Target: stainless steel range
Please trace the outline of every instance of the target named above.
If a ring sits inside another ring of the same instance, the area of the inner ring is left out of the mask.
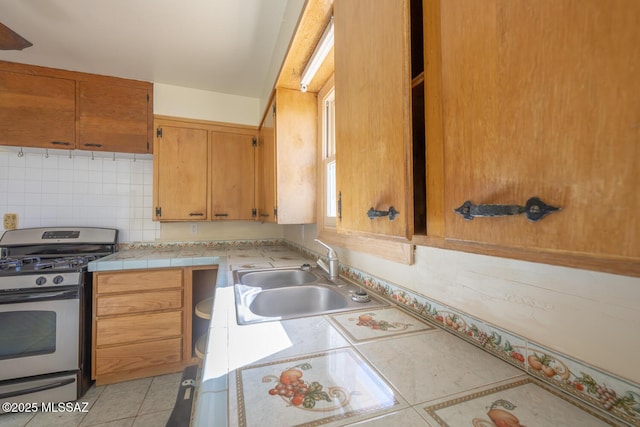
[[[6,231],[0,239],[0,402],[63,402],[79,399],[92,384],[91,377],[91,275],[87,270],[87,264],[92,260],[114,253],[117,249],[118,231],[114,229],[81,227],[53,227],[21,229]]]

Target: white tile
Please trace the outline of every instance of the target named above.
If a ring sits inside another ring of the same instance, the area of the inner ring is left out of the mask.
[[[382,372],[408,401],[412,404],[428,401],[442,396],[467,390],[520,375],[522,371],[478,348],[444,331],[432,331],[405,337],[371,342],[357,346],[367,359]]]
[[[30,168],[36,168],[38,169],[42,167],[43,156],[41,154],[29,153],[24,156],[25,162],[25,167]]]
[[[103,172],[102,177],[103,187],[103,191],[107,192],[111,192],[113,194],[117,193],[116,192],[116,187],[117,183],[116,178],[116,174],[113,172]]]
[[[25,189],[25,185],[24,176],[22,178],[18,179],[15,178],[11,175],[10,176],[10,180],[9,189],[8,189],[10,193],[24,193]],[[11,174],[11,170],[10,173]]]
[[[16,212],[19,216],[19,226],[62,225],[118,226],[123,229],[119,240],[126,243],[131,236],[139,240],[156,240],[160,228],[153,224],[149,214],[152,204],[152,159],[134,162],[130,159],[92,158],[86,153],[61,154],[50,154],[48,158],[43,153],[29,153],[20,158],[14,152],[0,151],[0,209],[4,212]],[[128,223],[131,215],[140,219],[139,223]]]
[[[89,180],[89,171],[85,169],[86,170],[74,170],[74,182],[88,182]]]
[[[60,169],[58,175],[58,180],[61,182],[70,183],[74,181],[74,175],[73,170],[69,169]]]
[[[73,158],[73,162],[74,170],[79,171],[85,171],[89,169],[89,165],[90,159],[89,157],[77,156]]]
[[[29,181],[41,181],[42,179],[43,172],[41,168],[27,168],[25,171],[25,178]]]
[[[26,161],[25,156],[21,157],[14,153],[11,153],[8,157],[8,163],[9,167],[18,167],[22,168],[26,167]]]

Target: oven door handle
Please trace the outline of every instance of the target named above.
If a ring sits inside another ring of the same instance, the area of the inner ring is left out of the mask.
[[[63,380],[57,381],[53,383],[32,387],[27,389],[23,389],[11,392],[0,394],[0,400],[6,399],[22,395],[27,394],[48,390],[61,387],[72,383],[76,381],[76,377],[71,377]]]
[[[79,298],[78,289],[74,288],[75,289],[70,289],[48,292],[44,291],[36,292],[19,292],[3,294],[0,294],[0,304],[5,304],[21,302],[22,303],[36,302],[52,300],[69,299]]]

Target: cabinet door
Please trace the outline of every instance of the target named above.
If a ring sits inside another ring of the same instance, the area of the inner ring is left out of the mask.
[[[48,148],[58,148],[71,149],[75,148],[75,81],[68,79],[4,71],[0,71],[0,145],[5,145]]]
[[[276,156],[275,133],[275,99],[268,109],[260,131],[257,168],[259,176],[258,181],[259,190],[258,195],[259,204],[258,211],[258,220],[265,222],[276,222],[275,210],[276,192]]]
[[[123,381],[148,376],[159,375],[175,371],[178,363],[182,361],[182,338],[171,338],[162,340],[136,343],[99,348],[95,350],[95,361],[94,376],[100,384]],[[148,375],[144,375],[145,370],[149,370],[154,368],[160,370],[150,371]],[[166,365],[170,367],[162,371],[161,369]],[[105,376],[111,380],[104,381]]]
[[[254,173],[255,161],[254,157],[255,151],[255,136],[211,131],[211,140],[212,160],[211,165],[212,211],[212,220],[253,220],[252,211],[255,207],[255,177]]]
[[[79,131],[77,148],[86,150],[137,153],[151,153],[151,149],[150,106],[150,88],[122,85],[111,81],[111,80],[79,81]]]
[[[639,258],[640,250],[640,227],[636,214],[640,209],[640,162],[639,112],[640,108],[640,52],[637,43],[640,38],[640,3],[556,0],[523,1],[497,0],[486,2],[468,0],[455,2],[441,1],[442,73],[444,132],[446,238],[487,244],[547,251],[553,254],[569,253],[603,257]],[[452,211],[467,200],[480,204],[524,204],[532,195],[563,209],[535,223],[528,222],[523,215],[465,220]]]
[[[276,195],[277,223],[282,224],[293,224],[314,223],[316,219],[316,209],[315,202],[316,198],[317,132],[317,96],[313,93],[283,88],[278,88],[276,98],[275,128],[276,172]]]
[[[408,238],[413,234],[413,198],[411,138],[411,82],[409,48],[409,0],[353,0],[334,2],[335,37],[336,147],[337,191],[341,196],[341,219],[337,225],[340,232],[359,232]],[[400,212],[393,220],[383,217],[371,220],[366,216],[369,209],[387,211],[391,207]]]
[[[208,142],[208,133],[207,129],[202,129],[161,125],[154,146],[154,189],[156,205],[154,215],[154,219],[167,221],[178,220],[208,220],[208,165],[209,161]]]

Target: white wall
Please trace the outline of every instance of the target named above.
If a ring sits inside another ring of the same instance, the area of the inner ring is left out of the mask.
[[[185,118],[197,119],[248,125],[258,126],[261,117],[260,102],[258,98],[245,97],[183,87],[154,83],[154,114]]]
[[[357,252],[336,248],[341,262],[455,308],[485,321],[600,368],[639,383],[640,373],[637,364],[637,356],[640,352],[640,278],[629,277],[583,270],[419,246],[415,254],[415,265],[407,266]],[[324,251],[312,241],[316,234],[316,226],[286,226],[284,237],[319,253]]]
[[[92,152],[50,150],[47,158],[45,149],[23,149],[24,156],[18,157],[19,147],[0,147],[0,215],[15,212],[18,216],[18,228],[49,226],[90,226],[116,228],[120,230],[119,240],[123,242],[153,240],[159,235],[159,225],[151,220],[152,210],[152,161],[148,155],[134,160],[132,155],[117,154],[114,162],[112,153],[91,157]]]
[[[216,221],[212,222],[194,222],[162,223],[159,241],[200,241],[223,240],[250,240],[273,239],[282,239],[284,231],[282,225],[245,221]]]

